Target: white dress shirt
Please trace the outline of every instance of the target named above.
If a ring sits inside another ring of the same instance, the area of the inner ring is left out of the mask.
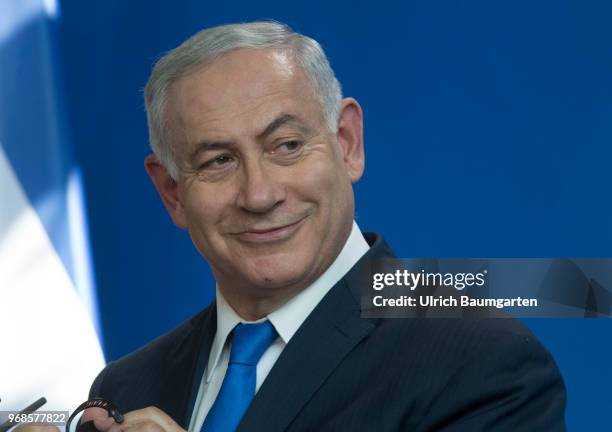
[[[370,248],[357,225],[354,221],[351,232],[339,255],[327,270],[308,287],[299,293],[282,306],[265,317],[255,322],[270,321],[279,335],[261,357],[256,368],[256,392],[257,392],[286,345],[311,312],[327,293],[354,265]],[[227,338],[234,327],[239,323],[252,323],[241,318],[226,301],[217,288],[216,292],[217,312],[217,330],[212,345],[207,366],[200,384],[188,431],[199,432],[207,415],[213,404],[221,387],[229,362],[231,343]]]

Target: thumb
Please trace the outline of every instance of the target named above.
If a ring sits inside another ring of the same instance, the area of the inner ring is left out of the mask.
[[[97,430],[101,432],[104,432],[112,427],[113,424],[115,423],[113,418],[109,416],[108,412],[104,409],[95,407],[86,409],[81,417],[80,424],[90,421],[94,421],[94,425]]]

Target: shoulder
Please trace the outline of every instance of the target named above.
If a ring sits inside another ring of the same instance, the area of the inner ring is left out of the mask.
[[[410,356],[410,361],[402,363],[404,367],[409,363],[411,369],[421,371],[421,375],[399,372],[411,385],[412,389],[421,389],[421,418],[427,425],[426,429],[437,429],[450,426],[465,430],[564,430],[564,414],[566,398],[565,387],[560,373],[551,355],[527,327],[517,320],[508,318],[490,319],[445,319],[381,320],[376,332],[390,345],[392,341],[401,346],[402,357]],[[420,421],[411,426],[424,426]]]
[[[92,385],[90,391],[90,397],[102,396],[109,397],[116,388],[140,388],[147,382],[155,381],[164,370],[164,366],[169,355],[186,346],[192,345],[198,332],[202,327],[205,316],[210,313],[211,306],[164,334],[160,336],[138,349],[115,361],[109,363],[99,374]]]
[[[487,366],[497,367],[502,363],[506,364],[516,359],[534,358],[550,364],[557,373],[556,366],[550,354],[527,327],[518,320],[511,318],[464,319],[417,318],[413,319],[378,319],[367,345],[375,345],[384,350],[392,350],[403,355],[409,355],[411,362],[428,369],[438,368],[441,376],[446,375],[459,368],[466,369],[480,369]]]
[[[413,319],[381,319],[377,330],[382,334],[389,334],[389,337],[399,337],[410,334],[412,338],[424,343],[426,340],[428,346],[433,347],[437,344],[448,353],[452,352],[460,357],[470,357],[478,353],[482,354],[491,350],[495,351],[504,346],[511,345],[515,348],[521,348],[527,350],[545,351],[543,347],[528,328],[515,318],[484,318],[480,319],[450,318],[417,318]]]

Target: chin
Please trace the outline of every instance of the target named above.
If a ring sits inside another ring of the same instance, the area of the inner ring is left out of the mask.
[[[280,288],[304,284],[305,287],[310,282],[309,279],[310,274],[303,264],[303,262],[280,262],[277,258],[271,262],[261,262],[261,260],[255,260],[255,262],[251,263],[247,278],[254,285],[271,289]]]

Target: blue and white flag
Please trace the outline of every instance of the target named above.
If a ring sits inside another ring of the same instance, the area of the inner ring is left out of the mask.
[[[55,0],[0,0],[0,411],[22,409],[43,395],[49,401],[42,410],[71,410],[87,398],[89,386],[104,364],[99,338],[97,312],[88,244],[86,222],[80,175],[72,156],[58,65],[59,60],[54,34],[58,9]]]

